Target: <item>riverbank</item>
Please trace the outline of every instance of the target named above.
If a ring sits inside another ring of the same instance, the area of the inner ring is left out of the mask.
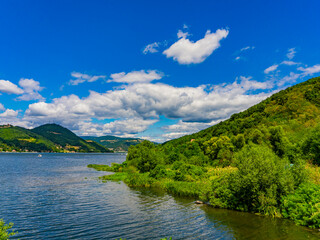
[[[196,200],[198,199],[209,204],[214,207],[231,209],[268,216],[291,219],[298,225],[306,226],[312,228],[320,228],[320,210],[319,206],[320,192],[320,187],[318,184],[320,181],[320,168],[309,164],[304,167],[305,173],[309,176],[294,190],[281,196],[279,203],[272,202],[268,206],[268,195],[262,200],[267,202],[266,207],[264,212],[259,212],[249,209],[244,206],[233,207],[231,201],[237,202],[232,195],[232,188],[225,185],[236,183],[230,179],[239,177],[239,169],[235,167],[205,167],[197,169],[193,169],[194,175],[185,176],[183,181],[175,179],[176,173],[173,166],[162,167],[152,172],[141,173],[131,166],[128,167],[126,162],[122,164],[112,164],[111,166],[90,164],[88,167],[101,171],[115,172],[113,174],[100,177],[101,181],[122,181],[131,187],[144,187],[148,188],[161,189],[176,196],[192,197]],[[280,184],[285,184],[281,181]]]

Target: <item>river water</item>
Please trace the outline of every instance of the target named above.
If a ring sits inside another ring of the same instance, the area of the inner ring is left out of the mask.
[[[291,221],[257,216],[252,214],[212,208],[207,206],[200,206],[193,203],[194,199],[180,198],[174,197],[163,192],[149,189],[131,189],[122,183],[112,182],[102,183],[96,178],[105,174],[86,167],[89,163],[100,164],[120,163],[126,159],[124,154],[44,154],[41,158],[35,153],[0,153],[0,218],[4,219],[6,223],[13,222],[15,230],[20,232],[11,239],[54,239],[58,240],[69,239],[115,239],[124,238],[128,240],[135,239],[158,239],[171,236],[174,240],[179,239],[247,239],[260,240],[281,239],[286,240],[303,239],[320,239],[320,231],[312,230],[294,225]]]

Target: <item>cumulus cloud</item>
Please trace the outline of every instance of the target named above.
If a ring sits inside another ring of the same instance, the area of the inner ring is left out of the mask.
[[[0,92],[1,92],[9,94],[16,94],[18,95],[23,93],[24,91],[16,85],[11,82],[7,80],[0,80]]]
[[[126,137],[135,137],[137,133],[140,133],[144,131],[151,125],[158,121],[157,119],[150,119],[134,118],[129,119],[117,120],[109,123],[101,124],[89,122],[79,122],[79,129],[75,131],[81,133],[81,135],[86,136],[94,135],[95,136],[101,136],[105,135],[110,134],[117,136]]]
[[[160,45],[160,43],[158,42],[153,42],[155,43],[148,44],[143,50],[143,54],[151,53],[155,53],[159,51],[158,49]]]
[[[266,74],[270,74],[268,73],[275,71],[278,67],[280,65],[277,64],[275,64],[271,66],[264,70],[265,75]]]
[[[81,83],[88,82],[94,82],[98,80],[99,79],[104,79],[107,77],[104,75],[91,75],[85,74],[78,72],[72,72],[71,75],[74,79],[72,79],[67,83],[70,85],[77,85]]]
[[[152,81],[161,79],[163,77],[163,73],[160,72],[155,70],[150,70],[144,71],[146,70],[142,70],[140,71],[134,71],[127,73],[124,72],[112,74],[110,76],[111,79],[108,80],[108,82],[128,83],[143,83],[150,82]]]
[[[288,48],[288,53],[286,55],[289,60],[293,59],[296,53],[295,48],[290,48],[289,50]]]
[[[190,64],[194,63],[194,64],[202,62],[213,53],[213,51],[220,47],[220,41],[228,36],[229,31],[224,29],[218,29],[214,34],[209,30],[206,32],[205,37],[195,42],[191,41],[187,38],[189,34],[187,32],[183,32],[179,29],[178,36],[179,40],[176,42],[163,52],[168,58],[172,58],[177,61],[181,64]]]
[[[164,126],[162,129],[167,133],[162,134],[162,141],[167,141],[172,139],[181,137],[185,135],[191,134],[199,131],[214,125],[225,119],[219,119],[221,120],[212,121],[207,123],[205,122],[184,122],[183,120],[179,120],[178,123],[172,125]]]
[[[320,71],[320,64],[317,64],[311,67],[303,68],[305,67],[299,67],[298,70],[303,72],[303,74],[302,72],[303,76],[314,75],[312,74],[319,73]]]
[[[23,95],[19,96],[17,99],[25,101],[36,100],[44,100],[44,98],[40,95],[39,91],[43,90],[43,87],[41,87],[39,82],[32,79],[30,79],[22,78],[21,80],[20,78],[19,84],[23,89]]]
[[[1,118],[16,118],[18,116],[19,112],[18,110],[16,111],[11,109],[6,109],[8,110],[4,110],[6,111],[2,113],[0,115]]]
[[[272,84],[255,81],[250,77],[239,77],[236,81],[230,84],[218,85],[203,85],[196,87],[176,87],[160,83],[139,83],[124,85],[120,88],[115,90],[102,93],[91,91],[88,97],[80,98],[75,95],[64,96],[56,99],[49,103],[41,102],[30,104],[25,113],[24,120],[39,124],[50,121],[58,123],[76,131],[88,134],[96,134],[130,135],[145,131],[151,125],[158,121],[160,116],[172,119],[180,119],[185,123],[190,122],[194,129],[199,129],[203,127],[208,126],[215,121],[228,118],[232,114],[244,110],[253,105],[268,97],[271,93],[248,93],[252,90],[267,90],[272,88]],[[103,121],[110,118],[110,123],[101,124],[91,123],[92,119],[97,119]],[[169,139],[169,135],[164,137]]]

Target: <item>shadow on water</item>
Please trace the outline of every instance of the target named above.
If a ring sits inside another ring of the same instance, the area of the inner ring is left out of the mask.
[[[199,211],[203,212],[207,222],[211,223],[213,228],[228,236],[221,236],[221,239],[254,240],[270,240],[274,239],[285,240],[289,240],[320,239],[320,231],[301,226],[297,226],[293,222],[289,220],[256,215],[251,213],[242,212],[224,209],[213,208],[213,207],[206,205],[198,205],[194,203],[195,199],[168,195],[167,193],[159,189],[134,188],[137,192],[142,204],[151,204],[160,201],[169,201],[173,199],[176,204],[189,210]],[[194,224],[199,224],[199,222],[194,222]]]

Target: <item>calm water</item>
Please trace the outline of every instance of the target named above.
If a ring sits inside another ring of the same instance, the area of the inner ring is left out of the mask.
[[[14,227],[19,233],[15,238],[26,239],[114,239],[122,237],[128,239],[158,239],[171,236],[175,239],[286,239],[320,239],[319,231],[312,231],[306,228],[296,226],[289,221],[259,217],[251,214],[211,208],[206,206],[199,206],[194,204],[192,199],[175,198],[165,193],[146,189],[130,189],[125,184],[112,182],[102,183],[95,179],[105,173],[86,168],[89,163],[105,164],[124,161],[125,156],[118,154],[43,154],[43,158],[38,158],[36,154],[4,154],[0,155],[0,217],[7,222],[14,222]]]

